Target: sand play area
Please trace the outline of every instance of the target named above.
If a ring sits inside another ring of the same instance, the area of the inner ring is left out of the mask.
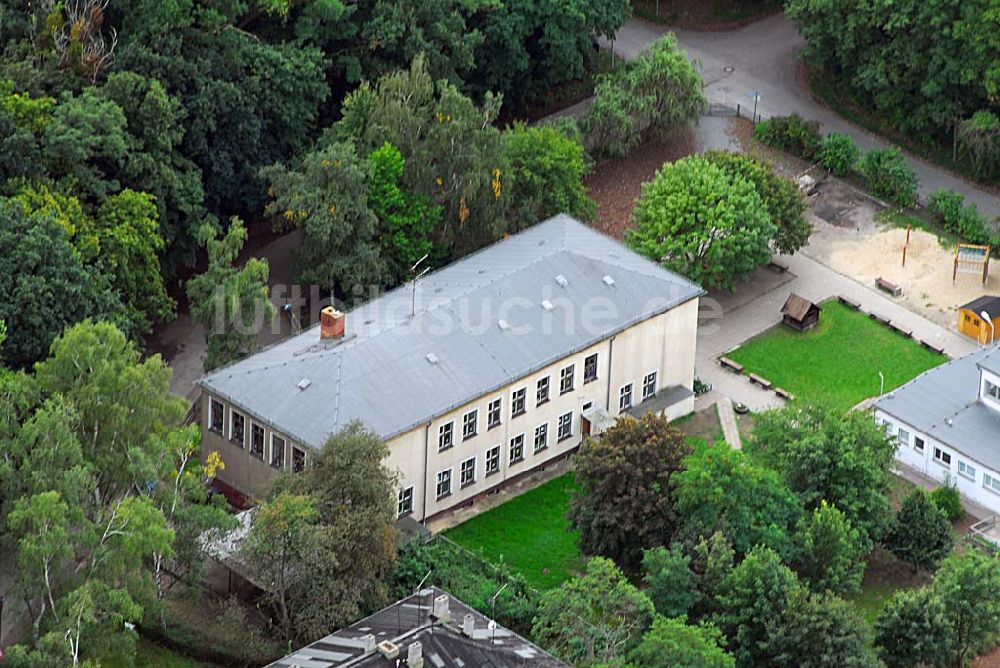
[[[942,245],[936,235],[917,229],[911,230],[905,268],[901,263],[907,230],[877,223],[875,217],[880,208],[877,204],[827,179],[824,184],[827,190],[810,205],[809,218],[815,228],[809,245],[803,252],[835,270],[851,277],[865,285],[874,287],[876,278],[881,277],[901,287],[904,293],[897,299],[909,308],[950,329],[956,328],[958,307],[985,294],[1000,295],[1000,259],[991,263],[989,280],[984,286],[980,276],[959,273],[956,280],[952,281],[955,247]]]

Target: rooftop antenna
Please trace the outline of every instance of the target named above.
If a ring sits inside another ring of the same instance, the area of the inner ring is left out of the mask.
[[[417,596],[418,600],[418,605],[417,626],[419,627],[421,622],[422,610],[422,598],[419,594],[422,589],[424,584],[431,575],[433,571],[433,569],[427,573],[418,585],[415,592],[415,596]]]
[[[492,610],[492,618],[489,624],[492,632],[491,639],[491,645],[495,644],[496,622],[496,598],[508,587],[509,583],[505,583],[491,598]]]
[[[409,271],[412,275],[411,282],[412,289],[411,302],[411,317],[415,316],[415,304],[417,280],[426,274],[431,268],[426,268],[418,273],[415,273],[420,264],[428,258],[429,254],[426,254],[412,265]]]

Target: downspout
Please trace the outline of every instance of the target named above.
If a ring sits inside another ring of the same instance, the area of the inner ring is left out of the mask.
[[[608,363],[606,409],[610,414],[611,408],[610,398],[611,394],[612,368],[613,346],[616,336],[615,334],[609,341]]]
[[[425,452],[423,472],[422,511],[422,516],[421,523],[425,525],[427,514],[427,509],[426,505],[427,501],[427,490],[428,482],[427,478],[428,472],[429,450],[429,437],[431,422],[428,422],[425,428]]]

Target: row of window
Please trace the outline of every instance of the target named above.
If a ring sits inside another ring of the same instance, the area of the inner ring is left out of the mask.
[[[250,419],[249,443],[248,444],[246,427],[248,420],[244,415],[235,410],[230,410],[230,415],[228,439],[235,445],[242,449],[248,447],[250,454],[263,461],[265,457],[265,428]],[[272,431],[270,442],[270,449],[267,459],[271,466],[277,469],[285,469],[286,440]],[[209,429],[225,437],[225,407],[223,403],[213,398],[209,405]],[[294,473],[305,469],[306,452],[293,444],[291,468]]]
[[[977,475],[977,467],[959,458],[957,465],[957,470],[959,475],[974,482]],[[935,462],[950,469],[952,462],[952,454],[939,447],[933,447],[932,457]],[[983,487],[1000,495],[1000,479],[984,472]],[[900,426],[895,435],[899,444],[909,446],[911,433],[906,429]],[[913,435],[913,446],[916,451],[923,453],[925,449],[925,442],[922,437]],[[889,436],[893,435],[894,425],[885,421],[884,425]]]
[[[462,441],[470,439],[479,434],[479,409],[472,409],[462,416]],[[527,388],[523,387],[511,391],[511,420],[527,413]],[[486,424],[487,432],[501,425],[502,418],[502,397],[497,397],[489,402],[487,407]],[[559,396],[572,392],[575,388],[576,363],[563,367],[559,374]],[[439,451],[448,449],[455,444],[455,426],[453,420],[438,426],[438,445]],[[541,406],[551,399],[551,379],[549,375],[536,380],[535,393],[535,407]],[[585,357],[584,364],[583,379],[584,385],[598,379],[598,352]]]
[[[652,371],[643,377],[641,401],[645,401],[653,397],[656,393],[657,389],[658,375],[656,371]],[[621,414],[633,406],[633,383],[628,383],[620,388],[619,395],[619,411]]]
[[[485,477],[490,477],[501,470],[502,445],[495,445],[486,451],[483,458],[483,472]],[[526,434],[521,432],[510,439],[507,452],[508,466],[512,466],[524,461]],[[459,488],[465,488],[477,482],[477,456],[464,460],[459,467]],[[443,499],[453,492],[453,467],[436,473],[436,499]],[[560,416],[557,421],[556,441],[561,442],[573,437],[573,418],[575,414],[571,411]],[[549,423],[543,423],[534,429],[532,443],[533,453],[538,454],[549,447]],[[397,510],[400,517],[413,511],[413,487],[409,486],[399,491]]]

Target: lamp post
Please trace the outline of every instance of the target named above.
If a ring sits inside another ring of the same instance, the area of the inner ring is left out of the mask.
[[[757,111],[758,103],[762,98],[761,92],[755,90],[750,93],[749,97],[753,100],[754,104],[752,122],[755,123],[757,122]]]
[[[884,382],[885,384],[883,372],[879,371],[878,374],[880,378],[880,391],[879,396],[882,396],[884,393]]]
[[[496,618],[495,607],[496,609],[496,599],[507,587],[509,583],[505,583],[491,598],[492,610],[492,619],[490,620],[491,640],[491,645],[495,644]]]
[[[983,319],[990,327],[990,338],[988,343],[992,343],[995,338],[995,327],[993,323],[989,313],[985,310],[983,310],[980,315]]]

